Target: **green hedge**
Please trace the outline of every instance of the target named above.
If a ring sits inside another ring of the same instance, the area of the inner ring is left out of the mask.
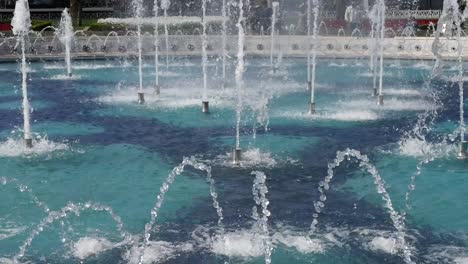
[[[53,25],[53,23],[52,21],[42,20],[38,20],[34,21],[33,19],[32,24],[32,30],[36,31],[40,31],[45,28]]]

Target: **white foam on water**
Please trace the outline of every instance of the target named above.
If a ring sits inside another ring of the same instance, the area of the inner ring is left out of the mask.
[[[376,251],[380,251],[384,252],[388,254],[394,254],[397,252],[396,249],[396,241],[394,238],[382,237],[377,237],[373,238],[369,245],[371,250]]]
[[[26,227],[17,227],[13,228],[8,228],[0,229],[0,240],[4,240],[15,236],[21,233],[25,230],[26,230]]]
[[[274,243],[280,243],[288,247],[295,248],[299,252],[303,254],[320,253],[325,253],[325,244],[321,240],[317,239],[312,239],[307,236],[295,234],[286,234],[278,232],[272,236]]]
[[[454,257],[454,262],[457,264],[468,264],[468,257],[456,257],[455,259]]]
[[[81,76],[79,75],[72,75],[71,77],[65,74],[59,74],[61,75],[56,75],[49,77],[44,77],[41,79],[58,80],[80,80],[81,78]]]
[[[381,106],[377,105],[377,99],[373,100],[366,100],[362,99],[342,101],[341,103],[341,107],[357,109],[379,110],[396,111],[422,111],[431,109],[435,109],[439,106],[434,105],[434,103],[421,99],[408,99],[388,98],[384,98],[384,105]]]
[[[430,247],[427,254],[423,257],[426,261],[423,263],[438,263],[436,264],[442,263],[453,264],[451,263],[458,264],[468,264],[468,248],[462,247],[453,246],[439,245],[435,245]]]
[[[232,257],[251,258],[263,256],[265,251],[264,250],[263,240],[251,230],[243,230],[239,231],[227,233],[223,236],[219,236],[213,239],[211,248],[212,252],[218,255],[222,255]]]
[[[399,154],[405,156],[415,157],[417,158],[426,156],[430,153],[432,157],[440,158],[449,156],[456,150],[455,146],[444,142],[440,143],[433,143],[422,140],[418,138],[406,138],[398,142],[398,146]]]
[[[412,68],[426,70],[430,70],[434,67],[424,62],[419,62],[411,66]]]
[[[28,148],[25,144],[23,139],[18,139],[8,138],[7,141],[0,143],[0,156],[5,157],[33,156],[46,154],[57,151],[61,151],[70,149],[69,145],[62,143],[57,143],[49,140],[45,138],[37,138],[33,140],[33,148]]]
[[[166,261],[171,259],[177,256],[183,252],[189,252],[193,251],[193,245],[189,243],[178,244],[174,244],[169,242],[161,241],[150,241],[143,253],[143,262],[141,263],[147,264],[158,263]],[[142,249],[137,246],[133,246],[126,254],[126,260],[131,264],[135,264],[139,263],[139,257]]]
[[[277,167],[278,163],[274,157],[273,158],[270,152],[263,152],[257,148],[251,148],[242,152],[241,158],[240,167],[245,168],[259,167],[270,168]],[[232,163],[233,159],[233,153],[226,153],[228,154],[218,156],[215,160],[215,162],[227,167],[239,167]]]
[[[157,95],[153,87],[148,87],[144,89],[145,97],[145,102],[144,106],[153,109],[164,108],[177,109],[196,106],[201,106],[202,99],[200,97],[200,92],[192,89],[186,89],[185,92],[181,89],[170,88],[161,90],[161,94]],[[111,94],[102,96],[98,99],[99,102],[109,104],[131,104],[137,106],[137,88],[132,89],[128,89],[117,91]],[[232,106],[232,101],[228,100],[221,91],[216,93],[214,91],[210,96],[209,101],[211,106],[221,107]]]
[[[423,94],[419,91],[412,89],[408,89],[388,88],[384,88],[384,91],[385,95],[390,95],[409,96],[422,96]]]
[[[91,256],[96,255],[113,248],[113,243],[104,238],[87,237],[83,237],[76,242],[72,244],[71,252],[74,257],[81,259],[85,259]]]
[[[276,116],[288,118],[293,119],[320,120],[327,120],[348,121],[352,122],[355,121],[368,121],[377,120],[381,117],[378,114],[372,111],[360,110],[354,110],[335,112],[320,112],[320,109],[317,114],[312,115],[306,112],[301,112],[285,111],[273,114]]]

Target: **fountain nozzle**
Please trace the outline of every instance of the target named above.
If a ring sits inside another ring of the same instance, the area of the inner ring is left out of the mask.
[[[68,77],[71,78],[72,77],[72,73],[68,73]]]
[[[143,104],[145,103],[145,99],[144,94],[143,92],[139,92],[138,95],[138,102],[139,104]]]
[[[155,93],[156,95],[160,95],[160,87],[161,86],[157,85],[155,87]]]
[[[28,138],[25,138],[25,141],[24,139],[26,147],[30,149],[31,148],[33,148],[32,139]]]
[[[373,91],[373,96],[376,97],[378,96],[378,92],[377,88],[374,88]]]
[[[457,157],[459,159],[467,159],[468,157],[468,142],[466,141],[464,141],[459,143]]]
[[[240,165],[241,158],[242,154],[242,152],[240,148],[235,148],[233,152],[233,164],[236,165]]]
[[[309,93],[312,89],[312,82],[310,81],[307,82],[307,86]]]
[[[316,107],[315,102],[310,102],[309,107],[309,114],[316,114]]]
[[[202,111],[203,113],[208,114],[209,112],[209,102],[207,101],[202,101]]]
[[[382,95],[378,95],[378,104],[379,106],[383,106],[384,104],[384,96]]]

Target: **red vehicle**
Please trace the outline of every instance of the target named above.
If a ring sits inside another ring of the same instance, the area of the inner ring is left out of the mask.
[[[0,23],[0,31],[10,31],[12,28],[10,24],[4,24]]]

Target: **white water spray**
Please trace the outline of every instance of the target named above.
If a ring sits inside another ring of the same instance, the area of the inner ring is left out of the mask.
[[[202,66],[203,82],[203,86],[202,99],[204,103],[209,101],[208,100],[208,95],[207,88],[208,84],[207,67],[208,60],[207,51],[208,40],[207,39],[207,29],[206,12],[206,8],[207,0],[202,0],[202,53]]]
[[[224,89],[226,85],[225,81],[226,79],[226,73],[227,53],[227,11],[226,0],[222,0],[222,15],[223,19],[222,26],[222,77],[223,83],[222,88]]]
[[[154,39],[155,59],[155,84],[156,94],[160,95],[158,94],[160,93],[159,78],[159,21],[158,17],[159,13],[158,0],[155,0],[153,10],[155,19],[153,20],[155,21],[154,28]]]
[[[250,173],[255,176],[254,185],[253,183],[252,191],[255,203],[256,204],[253,208],[252,216],[256,223],[256,228],[261,236],[261,241],[263,241],[264,254],[265,258],[265,264],[271,264],[272,244],[269,232],[268,223],[268,219],[271,214],[268,208],[269,202],[266,196],[268,189],[266,185],[266,176],[263,172],[257,171]],[[260,215],[259,210],[261,213]]]
[[[67,76],[71,77],[72,76],[71,53],[71,48],[72,42],[74,35],[72,20],[70,16],[67,8],[65,8],[62,13],[62,15],[58,30],[56,33],[58,37],[61,42],[65,47],[65,59],[67,70]]]
[[[31,26],[31,22],[29,9],[29,5],[27,0],[18,0],[15,7],[14,16],[11,23],[13,33],[17,38],[20,43],[21,47],[21,64],[22,80],[23,108],[24,130],[24,135],[25,143],[27,147],[32,147],[32,135],[30,119],[30,113],[31,113],[29,100],[28,98],[27,75],[26,47],[25,39],[30,31]]]
[[[42,220],[30,234],[23,244],[20,246],[20,250],[13,258],[13,263],[18,263],[19,260],[24,257],[27,250],[31,245],[35,238],[39,235],[49,226],[58,220],[66,218],[73,214],[78,216],[84,211],[90,210],[100,212],[107,212],[111,217],[115,223],[118,231],[123,239],[123,240],[120,244],[132,244],[133,242],[130,234],[125,231],[123,223],[120,217],[116,215],[111,207],[98,204],[96,203],[89,202],[82,204],[80,203],[76,204],[70,203],[58,211],[50,212],[48,216]]]
[[[239,16],[237,24],[238,32],[238,44],[237,61],[237,65],[235,73],[237,98],[236,111],[236,144],[234,152],[233,163],[240,163],[240,128],[241,116],[243,104],[242,98],[244,82],[243,80],[243,76],[245,68],[244,56],[245,56],[244,48],[245,44],[245,35],[243,23],[244,23],[244,10],[243,0],[239,0],[238,4],[239,12]]]
[[[138,63],[139,79],[138,98],[138,102],[142,105],[145,101],[144,97],[143,82],[143,73],[142,42],[142,38],[141,29],[142,25],[140,21],[137,26],[137,30],[138,48]],[[143,0],[133,0],[134,10],[135,8],[135,14],[138,20],[139,22],[143,15]]]
[[[317,228],[319,215],[325,206],[325,202],[327,199],[326,192],[330,187],[329,185],[334,176],[334,169],[340,166],[345,159],[348,160],[355,157],[359,162],[359,166],[369,172],[373,178],[377,193],[381,194],[385,205],[390,215],[394,227],[397,231],[397,247],[400,251],[402,256],[407,264],[414,263],[411,258],[412,254],[409,246],[406,241],[406,236],[405,232],[406,228],[403,217],[398,214],[394,207],[391,199],[385,187],[385,182],[374,165],[372,165],[366,155],[362,155],[358,150],[347,149],[344,151],[338,151],[336,157],[333,162],[328,164],[327,176],[319,184],[320,200],[314,203],[315,212],[313,214],[313,219],[310,230],[310,235],[314,234]]]
[[[273,71],[275,67],[274,62],[274,53],[276,42],[276,31],[277,15],[279,7],[279,2],[273,2],[272,4],[272,8],[271,27],[271,38],[270,57],[270,64]]]
[[[164,21],[165,21],[164,25],[165,37],[166,55],[166,68],[170,67],[169,66],[169,36],[168,25],[167,20],[168,14],[167,12],[171,4],[170,0],[161,0],[161,7],[164,11]]]
[[[214,207],[218,216],[218,224],[220,235],[223,236],[224,234],[224,228],[222,223],[224,218],[222,208],[219,204],[218,199],[218,195],[216,191],[214,178],[213,180],[212,176],[211,167],[199,162],[193,157],[189,158],[184,158],[183,162],[172,170],[168,177],[160,189],[160,193],[157,197],[157,200],[155,205],[151,211],[151,217],[150,221],[145,226],[144,239],[144,243],[140,251],[139,260],[139,264],[142,264],[144,260],[144,256],[143,253],[150,242],[152,228],[156,223],[160,208],[161,208],[165,198],[166,194],[175,180],[177,176],[183,173],[186,166],[190,166],[198,170],[206,172],[207,176],[207,180],[210,185],[210,194],[212,198]]]
[[[310,79],[309,86],[310,84],[310,92],[311,94],[309,106],[309,114],[316,114],[315,106],[315,102],[316,70],[317,49],[318,43],[318,27],[319,5],[319,0],[312,0],[312,3],[307,3],[309,4],[308,9],[309,7],[308,13],[313,12],[312,40],[312,55],[311,53],[312,58],[310,60],[310,55],[308,60],[312,64],[308,68]],[[308,47],[309,53],[310,54],[310,47]],[[311,16],[309,13],[309,18]],[[309,27],[310,29],[310,22]]]

